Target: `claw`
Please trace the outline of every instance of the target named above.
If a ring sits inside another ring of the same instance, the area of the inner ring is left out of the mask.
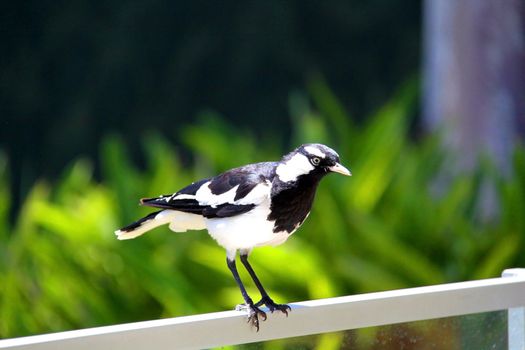
[[[266,296],[265,296],[258,302],[254,304],[257,308],[263,305],[266,305],[272,314],[275,310],[278,310],[282,312],[288,317],[288,311],[291,311],[291,307],[285,304],[278,304],[273,301],[270,297]]]
[[[273,301],[270,297],[264,297],[256,303],[248,304],[241,304],[237,305],[235,309],[238,311],[244,311],[248,312],[248,316],[247,323],[251,324],[256,330],[258,333],[260,324],[259,320],[259,316],[263,322],[267,320],[267,314],[259,308],[263,305],[267,306],[268,310],[272,313],[276,310],[280,311],[288,317],[288,312],[291,311],[291,306],[284,304],[278,304]]]
[[[249,312],[247,323],[250,323],[254,328],[255,326],[257,333],[259,330],[259,315],[262,319],[262,321],[266,321],[267,317],[266,313],[261,310],[256,306],[252,304],[253,305],[247,305],[248,309],[248,314]]]
[[[251,324],[254,328],[255,326],[257,333],[259,330],[259,318],[260,316],[262,321],[266,321],[267,317],[266,313],[260,309],[257,305],[253,304],[240,304],[236,306],[235,310],[240,311],[244,311],[248,313],[247,323]]]

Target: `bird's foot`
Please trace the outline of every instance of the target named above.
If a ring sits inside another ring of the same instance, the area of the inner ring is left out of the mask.
[[[237,311],[247,311],[248,313],[248,318],[247,322],[253,326],[256,330],[258,333],[259,329],[259,316],[261,317],[262,321],[266,321],[267,317],[266,313],[260,309],[256,304],[255,306],[252,302],[252,304],[245,304],[237,305],[236,308]]]
[[[291,311],[291,307],[289,305],[283,304],[278,304],[273,301],[269,296],[264,296],[259,302],[255,303],[255,306],[258,307],[262,305],[266,305],[272,314],[275,310],[278,310],[282,312],[287,316],[288,316],[288,311]]]

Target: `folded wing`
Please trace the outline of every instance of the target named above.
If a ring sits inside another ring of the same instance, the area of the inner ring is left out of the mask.
[[[141,199],[141,205],[174,210],[201,215],[207,218],[221,218],[234,216],[248,212],[257,205],[270,198],[270,181],[268,177],[268,171],[264,170],[269,167],[269,163],[261,163],[231,170],[211,179],[205,179],[194,183],[173,194],[152,198]]]

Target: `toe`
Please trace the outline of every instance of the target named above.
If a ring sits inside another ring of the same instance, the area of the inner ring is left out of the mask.
[[[258,333],[259,329],[259,322],[258,318],[256,314],[253,314],[249,316],[248,319],[247,323],[248,323],[255,328]]]
[[[267,317],[266,313],[261,310],[256,306],[252,304],[253,305],[249,305],[249,310],[248,323],[249,323],[255,328],[258,333],[259,330],[259,317],[261,317],[262,321],[266,321]]]

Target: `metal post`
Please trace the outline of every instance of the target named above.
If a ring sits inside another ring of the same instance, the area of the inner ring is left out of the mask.
[[[509,350],[525,350],[525,307],[518,307],[514,308],[508,308],[508,346]],[[525,269],[521,268],[517,268],[513,269],[507,269],[502,272],[502,277],[516,277],[525,276]]]

